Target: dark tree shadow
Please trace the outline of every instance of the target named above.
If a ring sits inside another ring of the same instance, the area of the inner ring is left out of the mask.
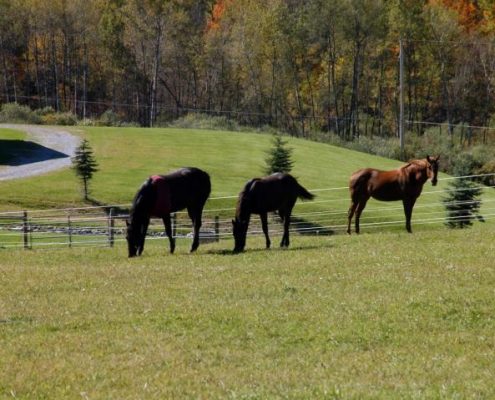
[[[69,157],[69,155],[43,146],[37,143],[29,141],[0,139],[0,165],[13,166],[18,166],[49,160]]]

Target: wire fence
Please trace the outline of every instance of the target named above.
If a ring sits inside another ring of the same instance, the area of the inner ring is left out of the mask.
[[[116,243],[125,241],[127,212],[122,210],[129,209],[130,204],[114,204],[116,205],[22,211],[9,211],[0,213],[0,249],[32,248],[91,247],[113,247]],[[298,202],[291,219],[290,232],[303,235],[330,235],[344,233],[347,229],[347,208],[349,204],[348,187],[335,187],[309,190],[318,195],[317,200],[310,202]],[[235,212],[235,202],[237,196],[228,196],[211,197],[203,213],[203,222],[200,234],[200,242],[215,242],[232,237],[231,219]],[[465,216],[446,216],[445,205],[466,206],[476,203],[480,200],[443,202],[438,201],[438,194],[454,190],[461,191],[467,189],[454,189],[447,187],[441,190],[427,190],[422,193],[421,202],[415,206],[413,217],[413,225],[442,225],[449,221],[466,218]],[[377,202],[368,205],[361,219],[361,228],[377,229],[382,227],[401,226],[405,223],[402,205],[385,205]],[[185,210],[172,215],[172,235],[178,239],[188,239],[192,237],[192,225]],[[151,219],[146,240],[158,240],[166,237],[161,219]],[[495,218],[495,196],[486,196],[483,200],[483,219],[487,221]],[[281,220],[275,213],[270,218],[270,235],[281,235],[283,231]],[[247,236],[255,236],[263,234],[259,221],[253,217]],[[495,174],[482,174],[438,179],[446,181],[454,179],[480,178]],[[215,208],[215,202],[221,200],[232,200],[232,207]],[[495,186],[480,185],[480,187],[488,189]]]

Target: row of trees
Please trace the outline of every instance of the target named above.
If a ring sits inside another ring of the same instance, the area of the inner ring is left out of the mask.
[[[84,118],[100,114],[109,108],[117,112],[125,119],[150,126],[195,111],[226,115],[248,124],[270,124],[304,136],[312,128],[331,130],[348,140],[361,135],[395,135],[397,130],[399,41],[403,42],[404,56],[406,119],[410,121],[465,123],[472,125],[488,125],[494,112],[495,66],[495,7],[491,0],[302,0],[0,0],[0,99],[4,102],[15,101],[37,107],[51,106],[58,111],[71,111]],[[422,129],[422,125],[411,122],[409,128]]]

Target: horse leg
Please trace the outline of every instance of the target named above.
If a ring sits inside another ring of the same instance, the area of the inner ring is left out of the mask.
[[[172,230],[171,219],[170,214],[166,214],[162,219],[165,227],[165,231],[168,238],[169,238],[170,248],[170,253],[173,254],[175,249],[175,239],[172,235]]]
[[[360,217],[366,205],[368,199],[367,199],[358,203],[356,208],[355,211],[355,230],[358,235],[360,232],[360,224],[359,226],[360,221]]]
[[[267,249],[270,248],[271,242],[269,237],[268,230],[267,213],[260,213],[260,217],[262,225],[262,229],[265,236],[266,242],[266,247]]]
[[[193,223],[193,240],[190,252],[194,252],[199,246],[199,233],[202,223],[202,209],[200,208],[198,209],[188,208],[188,213]]]
[[[412,233],[411,224],[412,211],[416,200],[415,198],[410,198],[412,199],[405,199],[403,200],[403,204],[406,220],[406,230],[410,233]]]
[[[285,212],[283,219],[284,227],[284,231],[280,246],[281,247],[288,247],[290,242],[289,237],[290,214],[290,213],[291,212],[287,212],[286,214]]]
[[[351,204],[348,211],[348,222],[347,233],[350,234],[351,234],[351,225],[352,219],[356,210],[356,208],[358,204],[357,202],[351,201]]]
[[[144,249],[144,244],[148,228],[150,220],[149,221],[149,218],[144,220],[141,230],[141,234],[142,234],[138,248],[137,253],[137,254],[139,257],[142,253]]]

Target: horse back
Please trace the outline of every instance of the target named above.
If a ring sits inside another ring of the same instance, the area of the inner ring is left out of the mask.
[[[371,168],[366,168],[357,171],[351,175],[349,187],[353,201],[357,201],[371,197],[383,201],[392,201],[404,199],[404,178],[399,170],[384,171]]]
[[[211,184],[209,175],[204,171],[197,168],[190,167],[186,168],[182,168],[169,174],[161,176],[168,187],[170,192],[170,200],[171,212],[175,212],[190,207],[195,208],[201,206],[201,209],[211,193]]]
[[[295,178],[288,174],[277,173],[260,179],[253,180],[249,189],[249,200],[251,212],[256,213],[275,211],[285,207],[292,207],[300,193],[299,184]]]
[[[209,175],[205,172],[197,168],[183,168],[165,175],[155,175],[149,178],[142,187],[136,196],[139,202],[135,202],[137,208],[147,210],[148,215],[161,218],[166,215],[187,208],[202,209],[211,192],[211,185]]]

